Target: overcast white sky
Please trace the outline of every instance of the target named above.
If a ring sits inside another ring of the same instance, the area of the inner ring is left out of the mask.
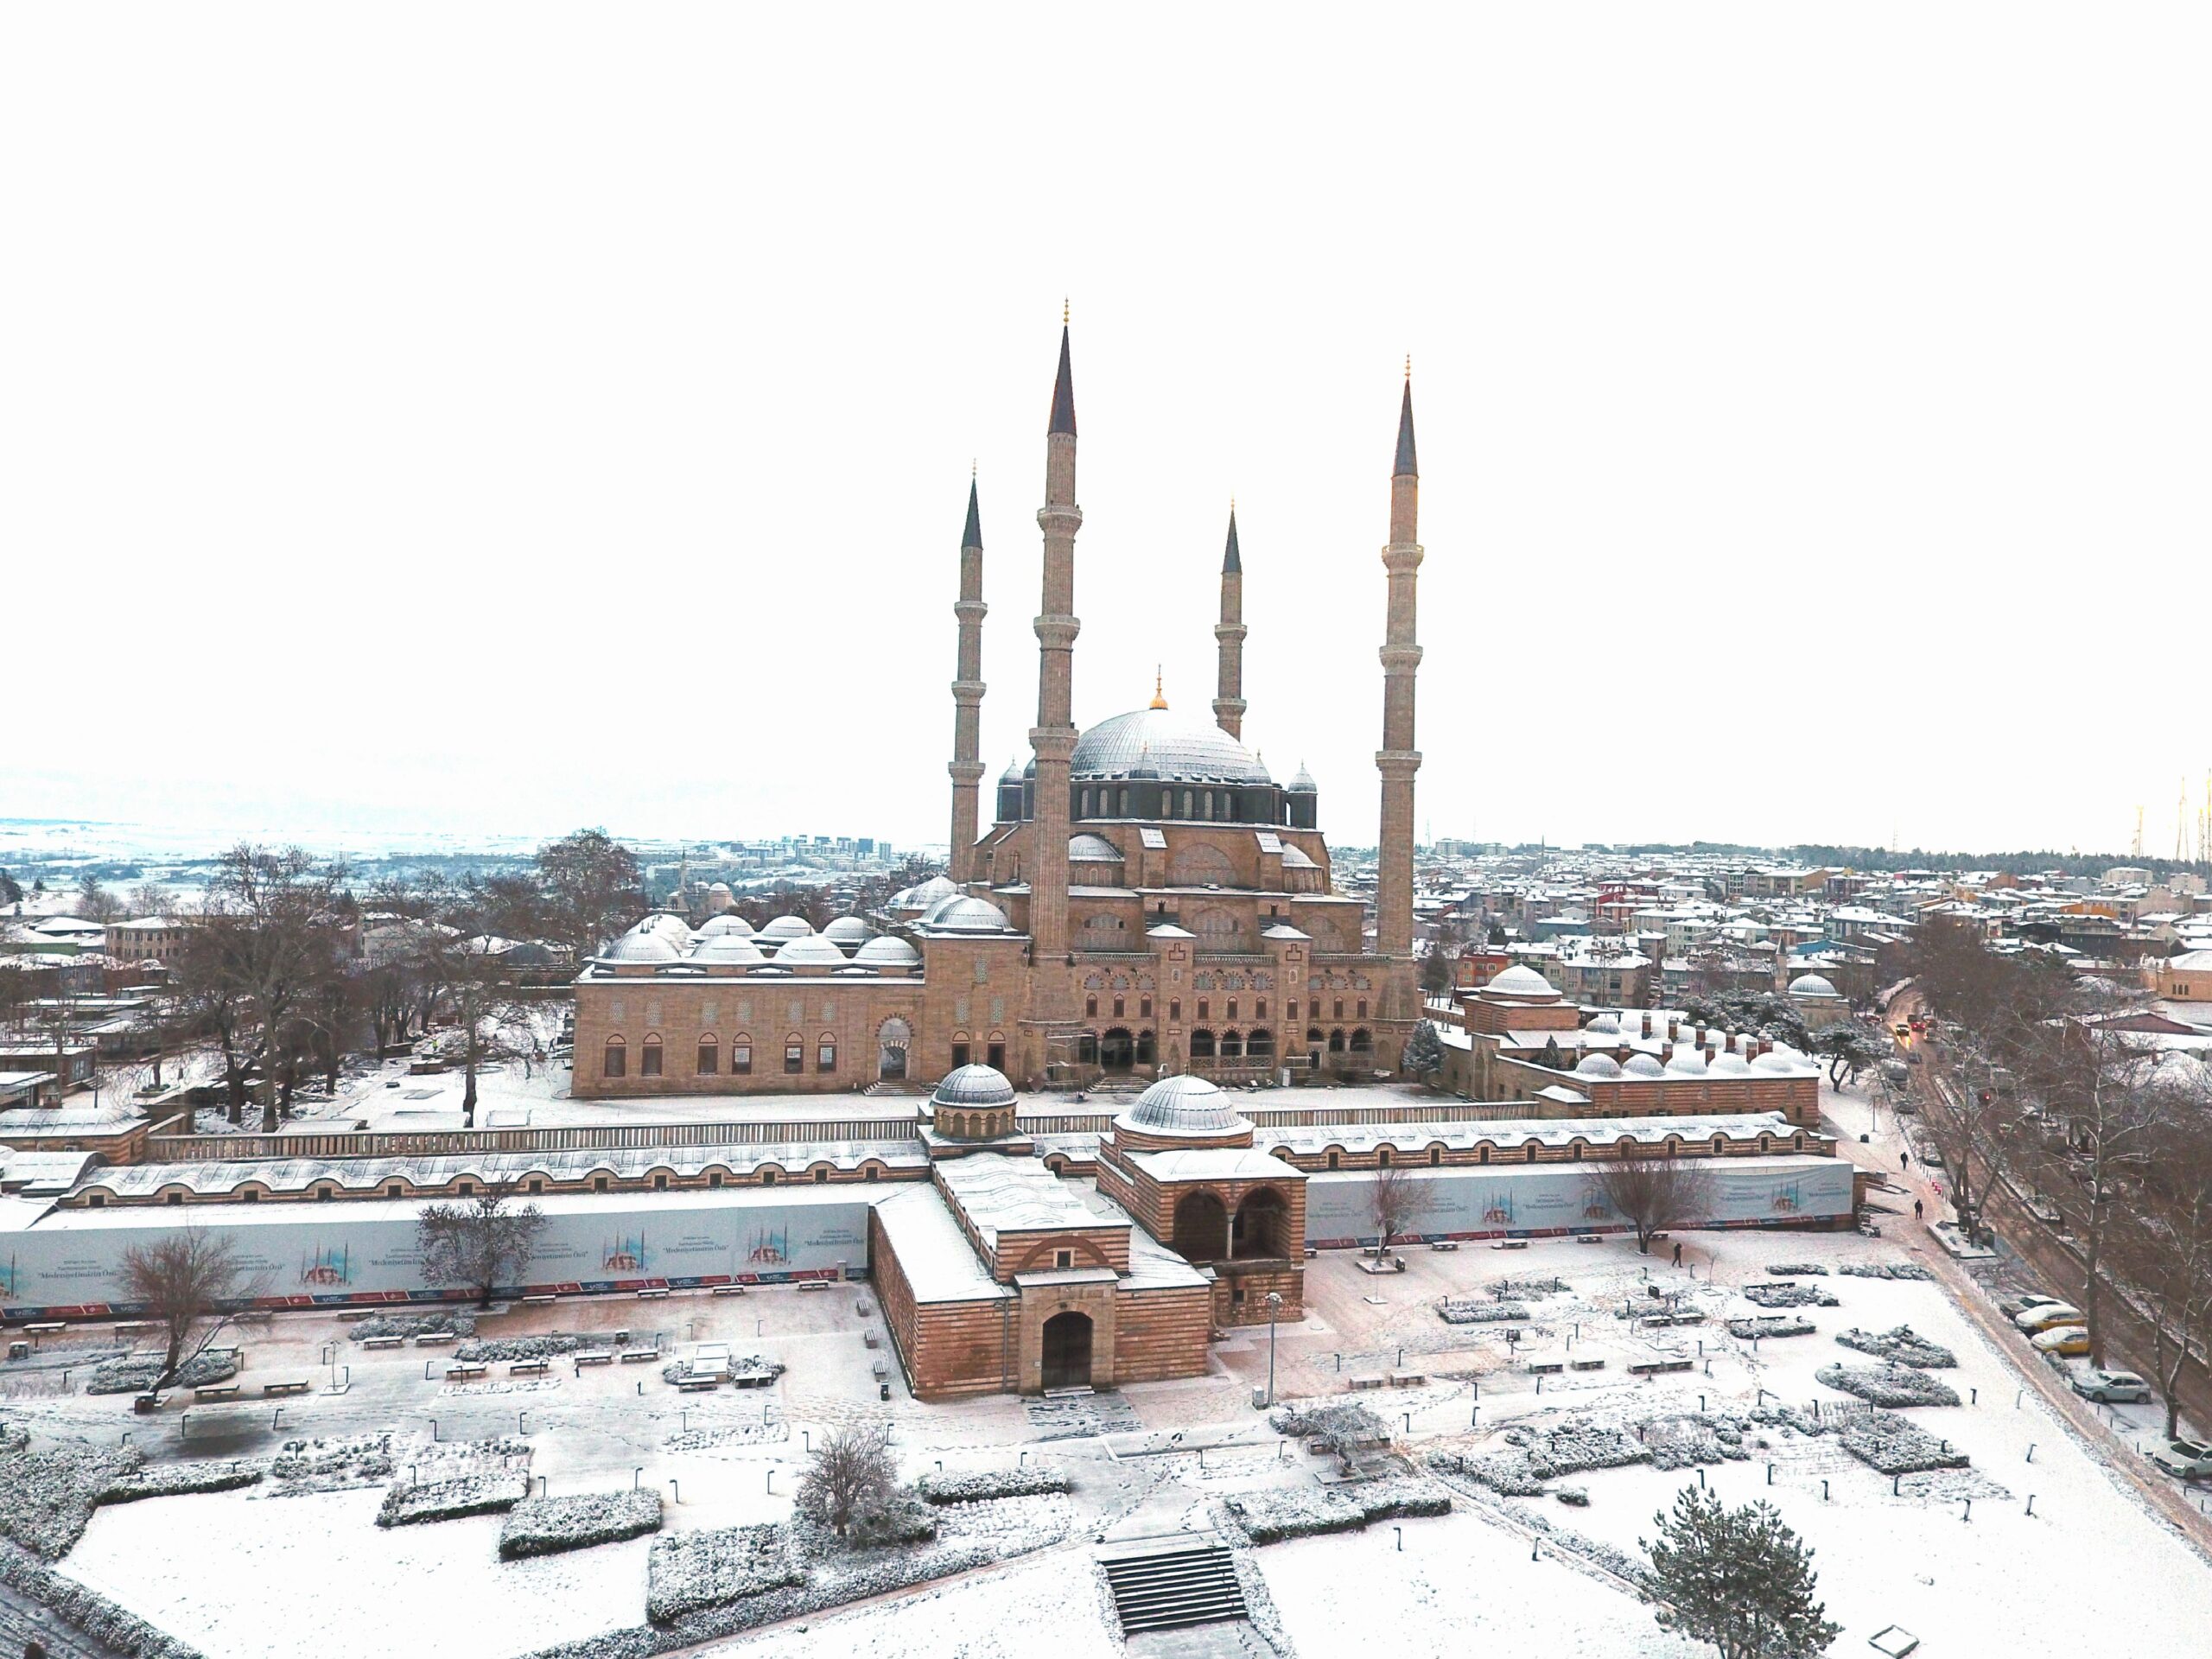
[[[1216,569],[1232,493],[1246,560],[1248,740],[1281,776],[1308,762],[1336,840],[1373,840],[1389,466],[1402,357],[1413,353],[1423,471],[1420,817],[1439,835],[2124,848],[2143,801],[2152,851],[2171,851],[2179,781],[2212,764],[2205,690],[2212,118],[2204,8],[1766,5],[1296,8],[49,7],[0,12],[0,576],[13,664],[0,813],[273,827],[737,836],[789,830],[944,838],[958,537],[971,458],[979,464],[987,552],[985,755],[995,775],[1033,718],[1044,431],[1062,296],[1071,296],[1081,455],[1076,715],[1084,725],[1145,701],[1160,660],[1171,701],[1201,713],[1212,691]]]

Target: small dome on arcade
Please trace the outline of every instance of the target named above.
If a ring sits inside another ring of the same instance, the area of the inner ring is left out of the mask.
[[[681,952],[658,931],[632,931],[622,935],[606,953],[602,960],[621,963],[674,963],[681,959]]]
[[[1128,1109],[1115,1119],[1116,1127],[1160,1135],[1216,1135],[1247,1130],[1250,1125],[1237,1111],[1232,1100],[1210,1080],[1193,1075],[1179,1075],[1163,1079],[1147,1089]]]
[[[881,935],[870,939],[861,945],[853,959],[855,963],[877,966],[912,966],[921,960],[918,951],[906,939],[895,935]]]
[[[1637,1053],[1630,1057],[1622,1066],[1622,1073],[1624,1077],[1655,1078],[1665,1075],[1664,1069],[1656,1057],[1648,1053]]]
[[[1667,1075],[1683,1077],[1700,1077],[1707,1074],[1708,1068],[1702,1052],[1694,1046],[1678,1046],[1664,1068]]]
[[[823,936],[842,945],[859,945],[874,937],[874,931],[864,919],[855,916],[846,916],[832,920],[822,931]]]
[[[844,963],[843,954],[833,941],[822,935],[810,935],[787,940],[775,952],[775,962],[785,966],[811,964],[837,965]]]
[[[1621,1031],[1618,1014],[1610,1010],[1599,1014],[1591,1020],[1586,1029],[1593,1034],[1617,1035]]]
[[[1583,1058],[1573,1069],[1575,1075],[1598,1078],[1618,1078],[1623,1074],[1621,1065],[1610,1056],[1600,1053],[1592,1053]]]
[[[749,963],[764,962],[767,957],[753,937],[734,933],[724,933],[705,939],[692,953],[690,960],[700,963]]]
[[[730,935],[750,938],[755,931],[743,917],[732,912],[724,912],[710,918],[697,931],[701,938],[710,938]]]
[[[1010,922],[1005,912],[990,901],[972,896],[960,896],[934,909],[925,919],[928,925],[937,930],[957,932],[979,933],[1010,931]]]
[[[1792,980],[1788,987],[1788,994],[1793,996],[1835,997],[1839,995],[1834,984],[1827,978],[1817,974],[1808,973]]]
[[[1071,862],[1123,862],[1123,855],[1118,848],[1103,837],[1094,833],[1084,832],[1071,836],[1069,842],[1069,856]]]
[[[1715,1075],[1748,1075],[1751,1069],[1751,1063],[1739,1053],[1732,1052],[1723,1052],[1713,1058],[1708,1067],[1709,1073]]]
[[[760,931],[760,937],[765,941],[786,941],[811,936],[815,930],[802,918],[790,913],[772,918]]]
[[[935,1106],[967,1108],[1010,1106],[1015,1103],[1015,1090],[1003,1073],[988,1065],[972,1064],[957,1068],[947,1074],[932,1093],[931,1101]]]

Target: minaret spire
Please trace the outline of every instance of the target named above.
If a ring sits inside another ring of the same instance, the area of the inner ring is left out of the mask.
[[[1247,630],[1242,620],[1242,565],[1235,507],[1232,500],[1220,581],[1219,620],[1214,630],[1217,643],[1217,691],[1212,705],[1218,726],[1233,738],[1241,738],[1242,720],[1248,706],[1242,694],[1242,650]]]
[[[1077,439],[1069,329],[1065,311],[1048,433],[1046,503],[1038,514],[1044,541],[1041,602],[1033,626],[1039,645],[1038,715],[1030,739],[1036,766],[1028,920],[1033,966],[1024,1056],[1029,1076],[1041,1077],[1052,1057],[1052,1039],[1067,1032],[1071,993],[1065,969],[1068,950],[1069,830],[1071,805],[1069,772],[1077,736],[1071,714],[1072,646],[1081,627],[1074,611],[1074,543],[1083,516],[1076,501]]]
[[[976,847],[978,837],[979,784],[984,769],[980,759],[980,706],[987,687],[981,678],[981,628],[988,610],[982,592],[983,553],[977,484],[971,468],[971,486],[960,556],[959,594],[954,608],[958,627],[956,677],[950,687],[956,707],[953,757],[947,768],[952,782],[950,863],[950,880],[963,886],[976,879]]]
[[[1415,676],[1422,654],[1416,635],[1416,582],[1424,551],[1417,542],[1418,477],[1408,357],[1391,484],[1390,539],[1381,555],[1389,576],[1385,643],[1380,651],[1385,690],[1382,746],[1376,757],[1382,786],[1377,857],[1376,950],[1382,956],[1410,960],[1412,949],[1414,779],[1422,758],[1415,747]]]

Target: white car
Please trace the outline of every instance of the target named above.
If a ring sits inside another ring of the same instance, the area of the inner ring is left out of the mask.
[[[2069,1380],[2073,1391],[2087,1399],[2107,1403],[2149,1402],[2153,1393],[2145,1381],[2133,1373],[2088,1368],[2072,1374]]]
[[[2149,1452],[2149,1459],[2164,1471],[2186,1480],[2198,1480],[2212,1478],[2212,1446],[2175,1439]]]
[[[2078,1308],[2063,1302],[2042,1304],[2027,1308],[2014,1316],[2014,1324],[2021,1331],[2032,1334],[2056,1326],[2086,1325],[2086,1315]]]

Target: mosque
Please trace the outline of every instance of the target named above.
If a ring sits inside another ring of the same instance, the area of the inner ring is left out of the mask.
[[[727,911],[694,933],[681,917],[650,916],[588,964],[576,982],[575,1095],[599,1098],[678,1094],[854,1090],[882,1081],[930,1083],[974,1062],[989,1065],[1029,1088],[1083,1086],[1105,1077],[1197,1075],[1228,1081],[1393,1073],[1421,1012],[1413,950],[1415,626],[1418,474],[1409,374],[1402,396],[1390,485],[1383,681],[1378,884],[1372,942],[1362,901],[1335,890],[1314,781],[1302,770],[1284,785],[1243,742],[1243,561],[1232,510],[1220,577],[1217,686],[1210,722],[1170,707],[1164,696],[1078,732],[1071,719],[1077,443],[1070,337],[1064,327],[1046,437],[1037,726],[1028,733],[1032,755],[997,780],[993,823],[980,824],[983,540],[973,483],[959,558],[949,875],[900,895],[881,932],[851,917],[817,933],[795,917],[754,930]]]

